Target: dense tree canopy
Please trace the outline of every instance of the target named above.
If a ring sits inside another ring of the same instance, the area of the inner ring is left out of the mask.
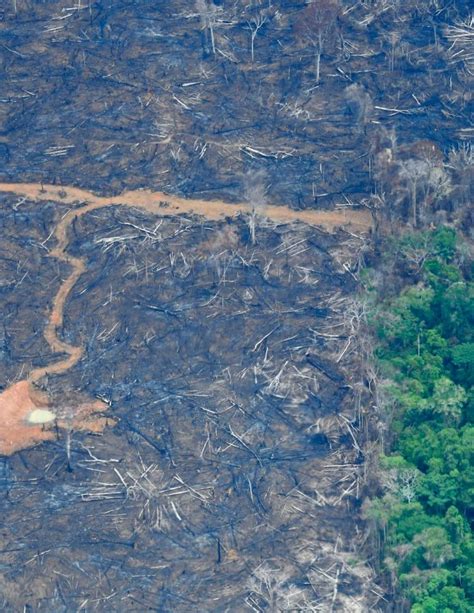
[[[474,367],[474,286],[472,279],[472,265],[452,228],[443,227],[436,230],[412,233],[395,242],[386,257],[396,261],[394,274],[402,285],[401,291],[391,295],[368,283],[368,287],[376,296],[372,323],[377,339],[377,358],[383,378],[384,397],[388,398],[391,440],[380,463],[384,494],[371,502],[367,512],[383,534],[385,566],[413,613],[445,613],[471,611],[474,604],[474,546],[472,536],[472,517],[474,490],[474,426],[472,422]]]

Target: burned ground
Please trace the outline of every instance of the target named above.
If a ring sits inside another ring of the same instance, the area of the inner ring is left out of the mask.
[[[331,40],[322,54],[320,83],[315,82],[315,50],[304,31],[305,0],[266,3],[218,2],[213,20],[216,54],[211,53],[209,33],[192,1],[83,1],[75,4],[69,0],[51,2],[25,1],[6,4],[0,24],[1,43],[0,152],[4,161],[0,170],[3,180],[77,185],[107,194],[144,186],[187,196],[241,200],[245,192],[245,172],[259,170],[266,172],[269,199],[299,207],[321,206],[363,199],[371,192],[374,155],[387,145],[387,134],[395,128],[400,145],[408,145],[428,137],[444,152],[458,139],[470,136],[463,111],[469,101],[470,80],[458,56],[451,63],[450,44],[442,35],[445,24],[463,16],[462,5],[445,7],[429,17],[414,3],[345,2]],[[254,62],[250,54],[251,26],[259,18],[267,19],[256,36]]]
[[[0,295],[2,319],[1,348],[2,377],[1,381],[2,389],[14,380],[18,379],[33,367],[52,359],[51,352],[43,337],[45,316],[51,303],[51,297],[55,295],[61,282],[61,273],[66,272],[57,261],[48,257],[48,250],[43,243],[50,233],[55,213],[55,207],[52,203],[40,208],[24,199],[1,195],[0,216],[1,239],[0,244]]]
[[[71,473],[67,467],[64,432],[58,432],[58,441],[20,452],[3,462],[2,591],[6,610],[28,605],[38,611],[84,610],[218,610],[265,607],[276,598],[280,607],[326,606],[331,599],[352,610],[366,610],[371,573],[360,561],[359,549],[365,530],[348,517],[360,494],[362,456],[358,444],[363,388],[354,339],[348,344],[356,315],[352,295],[356,283],[350,272],[365,242],[341,231],[331,235],[303,224],[281,225],[261,221],[255,246],[250,243],[245,217],[217,222],[182,216],[161,219],[136,210],[119,206],[100,209],[77,219],[70,231],[69,253],[86,260],[87,270],[73,289],[66,306],[63,339],[86,348],[83,358],[72,370],[41,382],[58,404],[77,391],[106,400],[118,424],[101,436],[72,432]],[[38,216],[37,225],[47,238],[51,211],[61,216],[61,206],[24,205]],[[15,291],[19,301],[32,290],[27,278]],[[30,325],[44,326],[47,312],[35,311]]]

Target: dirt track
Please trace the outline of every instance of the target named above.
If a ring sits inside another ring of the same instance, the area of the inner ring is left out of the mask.
[[[75,188],[59,188],[55,186],[34,184],[0,184],[0,191],[10,193],[38,202],[58,200],[65,204],[74,206],[58,222],[53,233],[57,242],[55,248],[50,251],[50,255],[66,263],[71,267],[71,271],[56,293],[44,335],[51,349],[55,352],[66,354],[66,358],[48,365],[33,369],[25,380],[15,384],[0,395],[0,403],[3,407],[2,412],[11,416],[9,427],[11,443],[0,445],[2,453],[11,453],[35,443],[52,437],[51,433],[24,423],[25,417],[37,406],[31,400],[34,391],[30,384],[37,382],[45,376],[63,373],[77,364],[83,355],[83,347],[69,344],[58,337],[58,332],[63,325],[65,303],[77,281],[86,270],[84,261],[67,253],[69,241],[68,232],[73,221],[91,211],[116,205],[140,208],[150,213],[166,216],[188,213],[197,214],[215,220],[249,211],[249,205],[244,203],[234,205],[219,201],[188,200],[158,192],[142,191],[130,191],[113,198],[100,197],[88,191]],[[266,216],[277,222],[301,221],[333,230],[337,227],[346,226],[359,231],[369,231],[371,224],[369,211],[295,211],[287,207],[267,206],[264,211]],[[21,394],[14,391],[21,386]]]
[[[98,196],[89,191],[71,187],[65,188],[51,185],[31,184],[16,184],[0,183],[0,192],[13,193],[37,202],[57,200],[76,207],[67,212],[57,225],[53,232],[58,244],[49,254],[63,261],[73,267],[71,273],[61,286],[55,298],[49,320],[44,335],[52,350],[68,354],[68,358],[54,364],[33,370],[28,377],[29,382],[36,382],[47,374],[58,374],[74,366],[82,357],[82,349],[68,344],[58,338],[57,331],[62,326],[64,306],[68,296],[78,279],[85,271],[84,262],[67,254],[68,238],[68,230],[72,222],[79,217],[91,211],[109,206],[120,205],[139,208],[151,213],[167,216],[188,213],[197,214],[213,220],[249,211],[249,203],[231,204],[221,201],[209,201],[185,199],[163,193],[144,190],[128,191],[118,196],[110,198]],[[296,211],[284,206],[267,205],[264,209],[264,215],[277,222],[284,223],[298,221],[322,227],[330,231],[338,227],[346,226],[358,231],[367,232],[371,227],[371,216],[368,210],[356,210],[320,211],[314,210]]]
[[[147,190],[136,190],[126,191],[118,196],[110,197],[98,196],[90,191],[77,188],[35,183],[0,183],[0,192],[17,194],[37,202],[52,200],[75,206],[87,204],[87,210],[82,209],[75,215],[80,215],[91,210],[116,205],[140,208],[148,212],[165,216],[187,213],[194,213],[215,221],[228,216],[234,216],[239,213],[248,213],[251,207],[250,203],[237,203],[233,204],[219,200],[188,199],[164,193]],[[277,222],[284,223],[298,221],[322,227],[330,231],[337,227],[348,226],[360,231],[368,231],[373,223],[369,210],[342,209],[333,211],[307,210],[298,211],[283,205],[265,205],[262,210],[263,215]]]

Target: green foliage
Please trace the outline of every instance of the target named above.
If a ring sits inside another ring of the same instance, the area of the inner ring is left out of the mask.
[[[442,226],[433,232],[429,233],[430,241],[432,245],[434,253],[445,260],[450,261],[455,256],[457,248],[457,237],[456,232],[453,228]]]
[[[371,322],[378,341],[376,356],[385,379],[384,392],[390,399],[392,441],[389,455],[380,457],[381,482],[386,492],[367,507],[366,516],[377,523],[385,536],[385,560],[387,567],[397,576],[400,593],[412,603],[413,613],[444,613],[474,611],[474,546],[471,526],[468,521],[474,508],[474,427],[472,420],[474,404],[474,285],[470,279],[464,255],[458,255],[456,232],[451,228],[443,227],[436,230],[410,233],[391,245],[391,256],[395,259],[398,272],[397,287],[402,279],[406,286],[397,295],[376,299]]]
[[[445,587],[433,594],[420,599],[411,609],[411,613],[472,613],[472,606],[466,598],[462,589],[451,587]]]
[[[450,359],[454,369],[456,369],[459,380],[464,382],[469,386],[474,385],[474,342],[469,342],[467,343],[461,343],[451,348]]]
[[[443,376],[434,382],[432,395],[426,402],[425,408],[433,413],[433,415],[439,415],[446,425],[453,424],[457,424],[461,421],[462,415],[462,409],[466,402],[467,398],[467,392],[462,386],[454,384],[448,377]]]

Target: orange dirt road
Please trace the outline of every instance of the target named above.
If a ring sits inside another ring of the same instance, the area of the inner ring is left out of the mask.
[[[33,370],[28,377],[29,381],[36,382],[48,374],[57,374],[65,371],[74,366],[82,357],[82,348],[72,346],[58,338],[57,331],[62,327],[64,306],[68,296],[78,279],[86,269],[84,262],[67,254],[68,238],[68,229],[75,219],[93,210],[115,205],[119,205],[138,208],[160,216],[171,216],[185,213],[203,216],[209,219],[216,220],[241,213],[250,212],[248,203],[230,204],[222,201],[209,201],[185,199],[160,192],[145,190],[128,191],[116,197],[101,197],[83,189],[50,185],[14,183],[0,183],[0,193],[12,193],[36,202],[55,201],[73,207],[64,215],[53,232],[58,244],[49,254],[67,263],[73,268],[71,273],[61,286],[54,300],[52,309],[44,335],[52,350],[67,354],[67,358],[53,364]],[[368,210],[353,210],[319,211],[315,210],[297,211],[285,206],[268,205],[263,209],[264,216],[280,223],[288,223],[297,221],[321,227],[331,232],[337,228],[346,227],[362,233],[370,231],[372,224],[372,216]]]
[[[115,205],[120,205],[139,208],[161,216],[170,216],[186,213],[200,215],[212,220],[216,220],[234,216],[239,213],[248,213],[250,208],[248,203],[237,203],[233,204],[217,200],[186,199],[161,192],[142,190],[127,191],[118,196],[110,197],[97,196],[92,192],[74,187],[21,183],[0,183],[0,193],[13,193],[37,202],[46,201],[53,201],[75,206],[87,204],[91,207],[89,210]],[[296,221],[322,227],[329,231],[346,226],[355,231],[368,232],[372,226],[372,216],[368,210],[345,209],[330,211],[309,210],[297,211],[282,205],[266,205],[263,209],[262,215],[280,223],[288,223]],[[159,204],[165,202],[171,206],[164,208]]]
[[[53,433],[44,427],[27,423],[27,416],[41,404],[46,404],[46,396],[39,397],[32,384],[49,374],[59,374],[73,367],[82,357],[83,349],[69,344],[58,337],[58,331],[62,328],[65,303],[74,285],[86,269],[85,262],[67,253],[69,227],[76,218],[96,209],[117,205],[137,208],[162,217],[183,214],[196,214],[212,220],[217,220],[250,212],[249,203],[232,204],[221,201],[211,201],[188,199],[148,190],[127,191],[116,197],[100,197],[89,191],[73,187],[22,183],[0,183],[0,193],[9,193],[36,202],[54,201],[66,205],[70,208],[55,227],[53,234],[57,242],[50,255],[70,265],[71,272],[59,289],[55,297],[44,334],[46,340],[53,351],[66,354],[66,358],[49,365],[32,370],[27,379],[12,385],[0,395],[0,453],[9,454],[43,440],[52,439]],[[372,216],[368,210],[345,209],[332,211],[320,211],[314,210],[296,211],[286,206],[266,205],[262,211],[263,216],[279,223],[289,223],[298,221],[323,228],[330,231],[343,227],[361,233],[368,233],[372,226]],[[82,422],[86,429],[97,430],[106,424],[104,418],[94,420],[87,420],[76,424],[75,429],[81,429]],[[100,411],[104,407],[94,406],[93,411]],[[90,415],[90,411],[82,410],[84,416]]]

